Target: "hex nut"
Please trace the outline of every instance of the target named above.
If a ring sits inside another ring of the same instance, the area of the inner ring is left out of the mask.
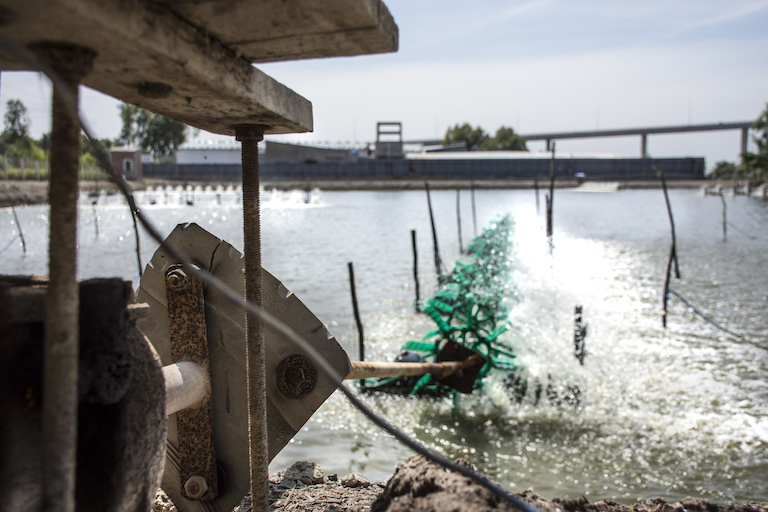
[[[204,477],[197,475],[193,475],[185,482],[184,487],[186,494],[189,499],[198,499],[204,495],[208,490],[208,485],[206,480]]]
[[[317,371],[311,360],[305,356],[297,354],[286,357],[278,366],[276,373],[277,388],[286,396],[290,398],[299,399],[304,397],[311,393],[317,383]]]
[[[180,291],[187,287],[188,279],[186,274],[182,268],[173,268],[167,273],[166,278],[169,288],[175,291]]]

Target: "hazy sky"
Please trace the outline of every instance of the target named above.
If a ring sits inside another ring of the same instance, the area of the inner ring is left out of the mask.
[[[402,121],[405,139],[441,138],[449,125],[468,122],[492,133],[502,125],[514,127],[517,132],[572,131],[754,120],[768,103],[768,0],[645,0],[641,2],[573,0],[493,1],[384,0],[400,29],[400,51],[390,54],[269,64],[258,67],[314,103],[315,133],[275,137],[284,141],[373,141],[376,121]],[[706,156],[708,168],[718,160],[738,160],[739,131],[649,136],[648,149],[652,156]],[[2,112],[8,99],[20,98],[30,110],[35,138],[49,129],[49,86],[36,73],[3,73],[0,100]],[[113,138],[119,134],[118,101],[87,89],[83,93],[82,108],[99,137]],[[602,151],[639,156],[639,137],[558,141],[558,151]],[[541,150],[544,143],[529,143],[530,150]]]

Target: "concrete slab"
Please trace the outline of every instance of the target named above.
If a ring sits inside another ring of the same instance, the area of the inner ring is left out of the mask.
[[[380,0],[290,0],[262,0],[258,1],[238,0],[158,0],[162,4],[168,6],[194,24],[218,35],[222,42],[252,62],[269,62],[287,60],[368,54],[397,51],[398,45],[398,28],[384,3]]]
[[[269,1],[259,2],[214,0],[209,2],[168,0],[164,2],[84,0],[0,0],[0,34],[22,47],[43,40],[88,46],[98,52],[93,72],[83,81],[85,85],[119,99],[214,133],[233,135],[236,124],[262,124],[269,127],[266,133],[291,133],[313,131],[311,102],[252,66],[250,62],[397,50],[397,29],[384,5],[379,0],[339,0],[315,3],[310,0]],[[15,61],[0,50],[0,70],[28,70],[30,66]],[[263,42],[266,48],[260,53],[255,49]],[[248,33],[261,35],[248,38]]]

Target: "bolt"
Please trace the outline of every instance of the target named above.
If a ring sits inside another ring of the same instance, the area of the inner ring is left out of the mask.
[[[167,272],[166,279],[171,290],[180,291],[186,288],[188,284],[188,279],[186,273],[180,268],[175,268]]]
[[[206,480],[204,477],[197,475],[193,475],[188,479],[184,485],[184,488],[188,498],[193,499],[198,499],[204,495],[208,490],[208,485]]]
[[[314,388],[317,382],[317,372],[311,360],[302,355],[292,355],[284,359],[278,366],[276,373],[276,377],[278,389],[285,395],[291,398],[302,398],[308,395]]]

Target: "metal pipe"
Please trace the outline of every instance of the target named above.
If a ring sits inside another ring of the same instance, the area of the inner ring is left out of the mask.
[[[165,382],[166,406],[166,416],[193,406],[202,402],[211,393],[210,379],[207,371],[202,365],[189,361],[184,361],[166,366],[162,370]]]
[[[438,378],[443,378],[460,370],[473,367],[483,362],[482,356],[475,354],[463,361],[454,361],[434,363],[410,363],[388,362],[365,362],[351,361],[352,371],[346,376],[344,380],[356,380],[368,378],[380,378],[414,376],[424,375],[429,373]]]
[[[249,313],[246,317],[246,358],[251,493],[253,510],[269,510],[268,438],[265,360],[265,346],[263,325],[256,316]],[[242,142],[242,161],[245,273],[245,299],[261,309],[263,305],[261,266],[260,197],[258,143],[262,138],[266,127],[257,125],[242,125],[235,127],[236,139]]]
[[[43,511],[73,512],[75,508],[75,489],[77,444],[79,327],[79,294],[76,280],[78,176],[80,122],[68,109],[64,91],[54,85],[52,108],[51,152],[52,156],[49,191],[50,215],[49,244],[49,284],[47,289],[43,371],[42,434],[42,475]],[[91,71],[96,52],[88,48],[72,45],[53,43],[38,43],[29,48],[57,71],[77,104],[79,82]]]

